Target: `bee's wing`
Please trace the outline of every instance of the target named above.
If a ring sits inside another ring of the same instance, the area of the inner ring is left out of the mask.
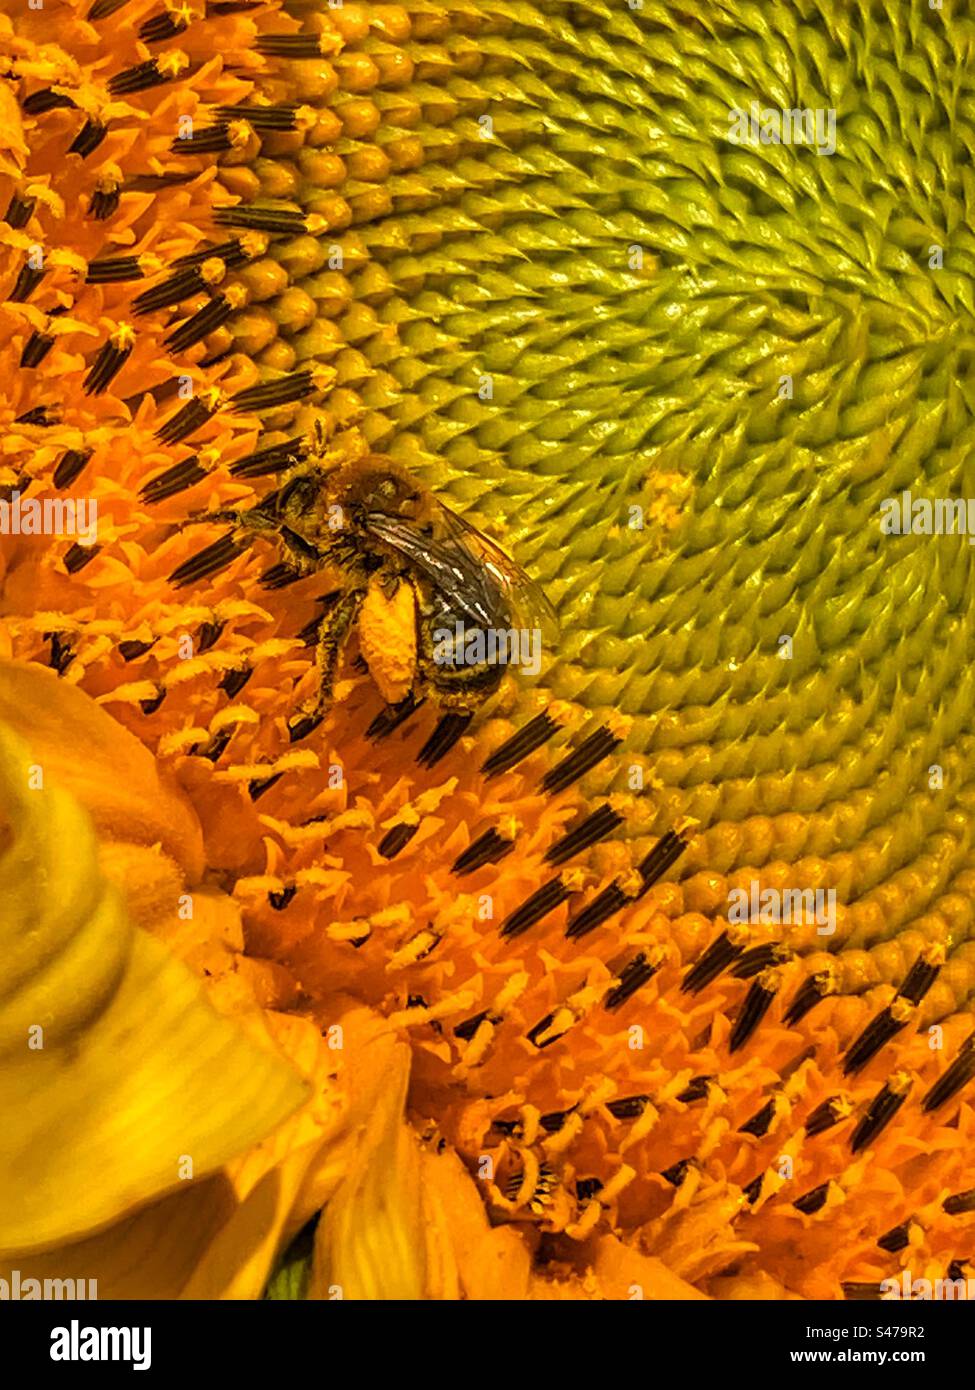
[[[443,607],[445,618],[454,615],[485,627],[498,626],[500,595],[479,561],[464,547],[422,531],[416,525],[401,518],[371,511],[366,518],[366,525],[370,533],[401,554],[421,573],[428,578]]]
[[[368,519],[374,533],[412,560],[431,580],[452,605],[469,613],[486,626],[505,627],[513,616],[521,627],[540,628],[547,637],[555,636],[559,628],[554,610],[541,589],[498,545],[457,514],[437,502],[437,514],[444,533],[443,537],[427,536],[401,519],[372,513]]]
[[[541,629],[546,637],[554,639],[558,633],[558,620],[554,608],[541,588],[495,541],[485,535],[464,518],[438,502],[438,508],[448,531],[462,548],[468,550],[486,571],[513,611],[521,627]]]

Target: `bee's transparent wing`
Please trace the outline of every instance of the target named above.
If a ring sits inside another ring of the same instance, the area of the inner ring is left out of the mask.
[[[479,560],[464,547],[449,539],[445,540],[427,533],[402,518],[372,511],[367,515],[366,524],[370,533],[398,552],[431,581],[432,588],[443,606],[443,618],[454,616],[485,628],[505,624],[500,621],[504,616],[499,609],[500,594]]]
[[[437,512],[445,534],[441,537],[428,535],[399,518],[372,513],[367,520],[374,533],[414,562],[430,579],[448,602],[487,627],[507,627],[513,617],[522,628],[539,628],[549,639],[557,634],[558,624],[554,610],[540,587],[493,541],[457,514],[437,502]]]
[[[500,545],[485,535],[464,518],[438,502],[445,526],[460,546],[472,553],[489,574],[523,628],[539,628],[547,639],[554,640],[558,634],[559,624],[554,608],[541,588],[503,549]]]

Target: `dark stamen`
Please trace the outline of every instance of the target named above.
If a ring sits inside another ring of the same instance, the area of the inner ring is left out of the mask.
[[[644,880],[643,892],[646,892],[681,857],[689,842],[674,830],[668,830],[639,865],[639,871]]]
[[[387,737],[409,719],[426,701],[417,698],[412,691],[404,700],[393,706],[384,707],[370,723],[366,730],[366,737],[370,739],[381,739]]]
[[[475,1035],[482,1022],[492,1017],[488,1010],[484,1010],[459,1023],[453,1030],[454,1036],[463,1041],[471,1041]],[[497,1023],[501,1020],[493,1017],[492,1022]]]
[[[897,1253],[909,1244],[909,1222],[905,1221],[892,1228],[879,1238],[877,1242],[878,1247],[889,1253]]]
[[[975,1032],[964,1042],[957,1057],[949,1067],[927,1092],[922,1102],[922,1110],[926,1113],[930,1113],[953,1098],[975,1075]]]
[[[604,1185],[601,1180],[595,1177],[576,1180],[575,1188],[577,1198],[581,1201],[590,1201],[598,1196]]]
[[[166,697],[166,690],[161,686],[157,688],[157,695],[146,699],[140,702],[140,707],[144,715],[148,716],[154,713],[159,709]]]
[[[606,1103],[606,1108],[615,1119],[622,1120],[638,1119],[642,1116],[651,1099],[650,1095],[642,1094],[620,1098]]]
[[[826,1202],[829,1190],[830,1179],[794,1200],[792,1204],[794,1208],[805,1214],[813,1214],[822,1209]]]
[[[550,1112],[540,1117],[540,1126],[548,1133],[555,1133],[560,1131],[568,1118],[577,1107],[572,1107],[566,1110]]]
[[[207,470],[200,465],[198,455],[193,454],[175,464],[149,480],[140,491],[140,500],[147,505],[157,504],[193,486],[207,476]]]
[[[541,787],[544,792],[551,795],[559,794],[592,769],[622,742],[621,738],[611,732],[608,727],[603,726],[590,735],[582,744],[548,772],[542,780]]]
[[[206,260],[215,258],[222,260],[228,269],[238,268],[253,258],[245,248],[241,240],[236,238],[217,245],[204,247],[181,257],[172,262],[173,270],[201,265]]]
[[[90,459],[93,451],[89,449],[69,450],[64,453],[56,466],[53,476],[53,485],[59,489],[68,487],[81,473]]]
[[[892,1078],[884,1085],[871,1102],[866,1112],[857,1125],[851,1138],[851,1148],[854,1153],[859,1152],[879,1136],[895,1116],[905,1101],[911,1085],[910,1078],[902,1073]]]
[[[751,979],[767,967],[780,963],[790,958],[792,953],[780,944],[772,942],[746,950],[729,973],[736,979]]]
[[[643,985],[649,981],[660,968],[661,960],[652,963],[647,960],[646,952],[640,952],[619,973],[619,983],[607,995],[604,1001],[604,1007],[610,1011],[615,1011],[622,1007]]]
[[[89,215],[97,220],[107,220],[117,209],[120,199],[121,189],[118,185],[109,189],[98,189],[91,195],[88,206]]]
[[[217,293],[209,302],[165,338],[165,345],[175,353],[186,351],[225,323],[234,311],[234,306],[231,300]]]
[[[915,1005],[921,1002],[939,975],[942,962],[940,951],[926,953],[922,951],[917,957],[897,994]]]
[[[766,1014],[779,988],[780,976],[775,967],[769,967],[752,983],[737,1017],[729,1041],[729,1051],[733,1053],[741,1049],[759,1026]]]
[[[598,927],[628,903],[634,901],[620,886],[617,882],[613,881],[599,893],[568,922],[565,935],[567,939],[574,940],[579,939]]]
[[[89,262],[86,275],[86,283],[96,284],[136,280],[144,278],[144,273],[137,256],[123,256],[98,259]]]
[[[682,1159],[667,1169],[661,1172],[661,1176],[675,1188],[679,1188],[685,1180],[690,1169],[697,1162],[692,1155]]]
[[[294,897],[297,891],[297,886],[293,884],[288,886],[279,892],[269,892],[268,897],[269,903],[273,910],[278,911],[284,910],[290,903]]]
[[[238,206],[218,209],[214,212],[213,220],[216,225],[228,227],[239,227],[276,234],[297,236],[303,234],[307,231],[305,216],[302,212],[270,208]]]
[[[95,0],[88,12],[87,17],[88,21],[95,21],[109,16],[125,5],[129,0]]]
[[[20,367],[25,368],[36,368],[41,364],[53,345],[55,340],[54,335],[44,334],[35,330],[25,344],[20,357]]]
[[[64,554],[64,564],[68,574],[72,575],[78,573],[90,563],[103,547],[97,545],[85,546],[74,542]]]
[[[544,857],[545,862],[555,865],[561,865],[576,854],[581,852],[611,834],[623,820],[622,814],[614,810],[606,803],[581,820],[548,849]]]
[[[893,1005],[884,1009],[871,1020],[845,1053],[843,1068],[844,1075],[852,1075],[859,1071],[894,1037],[904,1028],[915,1010],[905,999],[895,1000]]]
[[[760,1173],[743,1188],[743,1193],[749,1205],[754,1205],[761,1195],[766,1175],[764,1171]]]
[[[186,438],[210,420],[218,408],[218,404],[209,405],[196,396],[173,415],[167,419],[156,433],[156,437],[161,443],[170,445],[177,443]]]
[[[225,692],[229,699],[234,699],[246,685],[253,673],[253,668],[245,666],[226,672],[219,683],[219,688]]]
[[[544,712],[536,716],[497,748],[483,763],[481,770],[486,777],[492,777],[508,771],[547,741],[560,726],[558,721]]]
[[[152,647],[157,639],[153,639],[146,641],[131,639],[121,641],[118,646],[118,650],[124,662],[128,663],[146,654]]]
[[[197,267],[191,267],[177,272],[158,285],[143,292],[135,298],[131,307],[136,315],[141,315],[160,309],[180,304],[183,300],[197,296],[208,289],[201,273]]]
[[[195,755],[216,763],[231,741],[234,731],[233,727],[228,727],[213,735],[209,742],[201,747],[196,747],[192,750]]]
[[[259,575],[259,582],[262,587],[270,591],[281,590],[299,581],[303,576],[299,569],[285,561],[280,561]]]
[[[322,57],[322,35],[313,33],[273,34],[259,34],[254,44],[255,51],[264,56],[287,58],[291,60],[300,59],[313,59]]]
[[[100,121],[89,117],[69,147],[68,153],[74,153],[84,159],[94,152],[101,144],[107,135],[108,127]]]
[[[225,621],[215,619],[201,624],[198,633],[196,647],[197,653],[203,653],[211,649],[219,639],[225,627]]]
[[[34,115],[44,114],[55,109],[75,109],[76,103],[66,94],[56,92],[51,88],[46,88],[33,93],[23,101],[22,106],[24,113]]]
[[[60,417],[60,412],[54,404],[43,404],[32,408],[16,418],[15,423],[33,425],[46,428],[58,424]]]
[[[278,782],[283,775],[282,773],[277,773],[265,779],[259,780],[255,780],[249,783],[248,790],[251,800],[256,801],[261,797]]]
[[[975,1211],[975,1188],[947,1197],[942,1204],[942,1208],[946,1214],[952,1215],[967,1214]]]
[[[707,1099],[710,1088],[715,1079],[713,1075],[701,1075],[691,1079],[683,1091],[675,1098],[682,1103],[692,1103]]]
[[[103,344],[83,383],[83,390],[86,395],[101,394],[108,388],[131,354],[134,347],[134,339],[123,339],[120,346],[110,340]]]
[[[245,456],[231,465],[229,471],[232,476],[249,478],[258,477],[284,470],[293,466],[304,458],[306,453],[306,446],[301,436],[296,436],[291,439]]]
[[[814,1137],[826,1131],[842,1120],[849,1117],[851,1107],[844,1097],[837,1095],[828,1098],[813,1110],[808,1117],[805,1126],[806,1137]]]
[[[419,827],[419,822],[415,824],[400,823],[390,828],[381,841],[378,848],[380,854],[389,861],[395,858],[416,834]]]
[[[491,1128],[506,1137],[519,1137],[523,1131],[523,1126],[520,1120],[493,1119]]]
[[[884,1283],[872,1282],[843,1282],[841,1286],[844,1294],[844,1298],[848,1301],[879,1301],[883,1298],[885,1291]]]
[[[469,874],[489,863],[497,863],[514,849],[514,840],[505,838],[497,829],[492,827],[478,837],[458,856],[452,867],[452,872],[457,875]]]
[[[181,587],[198,582],[216,573],[231,563],[246,548],[232,538],[232,534],[227,534],[179,565],[170,576],[170,582],[177,587]]]
[[[472,714],[451,712],[442,716],[435,728],[417,755],[416,763],[431,770],[453,748],[469,726],[473,718]]]
[[[763,1138],[767,1134],[775,1115],[775,1098],[771,1098],[753,1116],[740,1127],[738,1132],[752,1135],[757,1138]]]
[[[139,38],[146,44],[165,41],[172,38],[185,31],[188,26],[186,20],[182,16],[170,12],[156,13],[144,21],[139,30]]]
[[[46,273],[46,267],[36,269],[25,263],[21,268],[14,284],[7,298],[9,302],[18,303],[26,302],[37,288]]]
[[[561,1040],[565,1035],[570,1025],[559,1034],[548,1037],[543,1041],[538,1040],[548,1032],[556,1016],[556,1011],[551,1011],[527,1033],[528,1040],[537,1048],[541,1050]]]
[[[178,155],[187,155],[225,152],[231,148],[230,126],[224,122],[215,125],[192,129],[189,134],[176,136],[170,144],[170,153]]]
[[[12,196],[3,220],[14,230],[21,230],[27,225],[36,206],[36,199],[30,198],[22,199],[15,192]]]
[[[309,369],[283,376],[276,381],[268,382],[237,392],[231,398],[231,407],[235,413],[274,409],[306,398],[316,390],[313,374]]]
[[[161,70],[160,65],[161,60],[153,58],[122,71],[111,78],[108,83],[108,90],[112,96],[128,95],[151,89],[173,79],[178,74],[174,66],[170,66],[168,71]]]
[[[221,105],[216,107],[216,115],[226,120],[244,119],[257,131],[292,131],[296,128],[297,105],[254,105],[243,102],[235,105]]]
[[[516,909],[503,923],[500,930],[501,938],[509,938],[522,934],[564,902],[571,896],[573,889],[566,884],[561,877],[555,877],[537,890]]]
[[[714,980],[743,953],[744,946],[735,944],[727,931],[721,933],[706,951],[699,961],[688,971],[681,986],[682,992],[697,993]]]
[[[289,741],[293,743],[302,740],[315,730],[322,723],[324,715],[319,714],[310,714],[302,716],[298,716],[289,722]]]
[[[62,675],[73,659],[75,654],[70,644],[70,639],[65,633],[53,632],[44,634],[50,641],[50,648],[49,665],[58,675]]]
[[[814,1006],[830,994],[835,992],[835,980],[830,972],[823,971],[815,974],[806,980],[794,998],[785,1016],[784,1022],[789,1026],[793,1026],[802,1020]]]

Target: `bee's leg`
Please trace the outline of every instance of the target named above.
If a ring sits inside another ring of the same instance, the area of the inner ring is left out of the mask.
[[[315,700],[302,706],[299,711],[289,722],[289,733],[292,742],[304,737],[316,727],[330,707],[335,677],[343,648],[365,596],[365,590],[351,589],[343,593],[322,618],[319,626],[316,653],[316,662],[319,674],[319,688]]]
[[[182,530],[189,526],[206,523],[228,523],[255,534],[271,534],[279,529],[280,523],[274,516],[256,509],[223,508],[219,509],[193,513],[177,523],[178,529]]]
[[[272,511],[261,509],[238,509],[228,508],[195,514],[179,523],[180,529],[199,523],[229,523],[233,529],[211,545],[191,557],[176,569],[169,578],[178,585],[197,582],[223,567],[244,550],[252,537],[275,539],[287,555],[286,561],[273,567],[264,577],[266,587],[277,587],[316,572],[322,566],[322,558],[318,551],[284,523],[283,519]]]

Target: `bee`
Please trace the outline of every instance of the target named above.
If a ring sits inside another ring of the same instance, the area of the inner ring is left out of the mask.
[[[170,579],[177,586],[198,582],[222,568],[257,538],[275,544],[282,560],[264,575],[264,582],[275,588],[319,572],[336,576],[339,584],[321,596],[322,613],[316,636],[318,692],[291,720],[292,738],[301,737],[328,712],[347,641],[357,629],[359,652],[388,707],[429,697],[445,712],[471,716],[500,686],[505,670],[494,642],[464,642],[457,634],[555,634],[555,613],[541,589],[498,545],[424,489],[390,459],[379,454],[328,468],[317,452],[308,460],[295,462],[280,478],[279,485],[254,508],[219,510],[196,514],[183,523],[228,522],[231,529],[220,539],[179,566]]]

